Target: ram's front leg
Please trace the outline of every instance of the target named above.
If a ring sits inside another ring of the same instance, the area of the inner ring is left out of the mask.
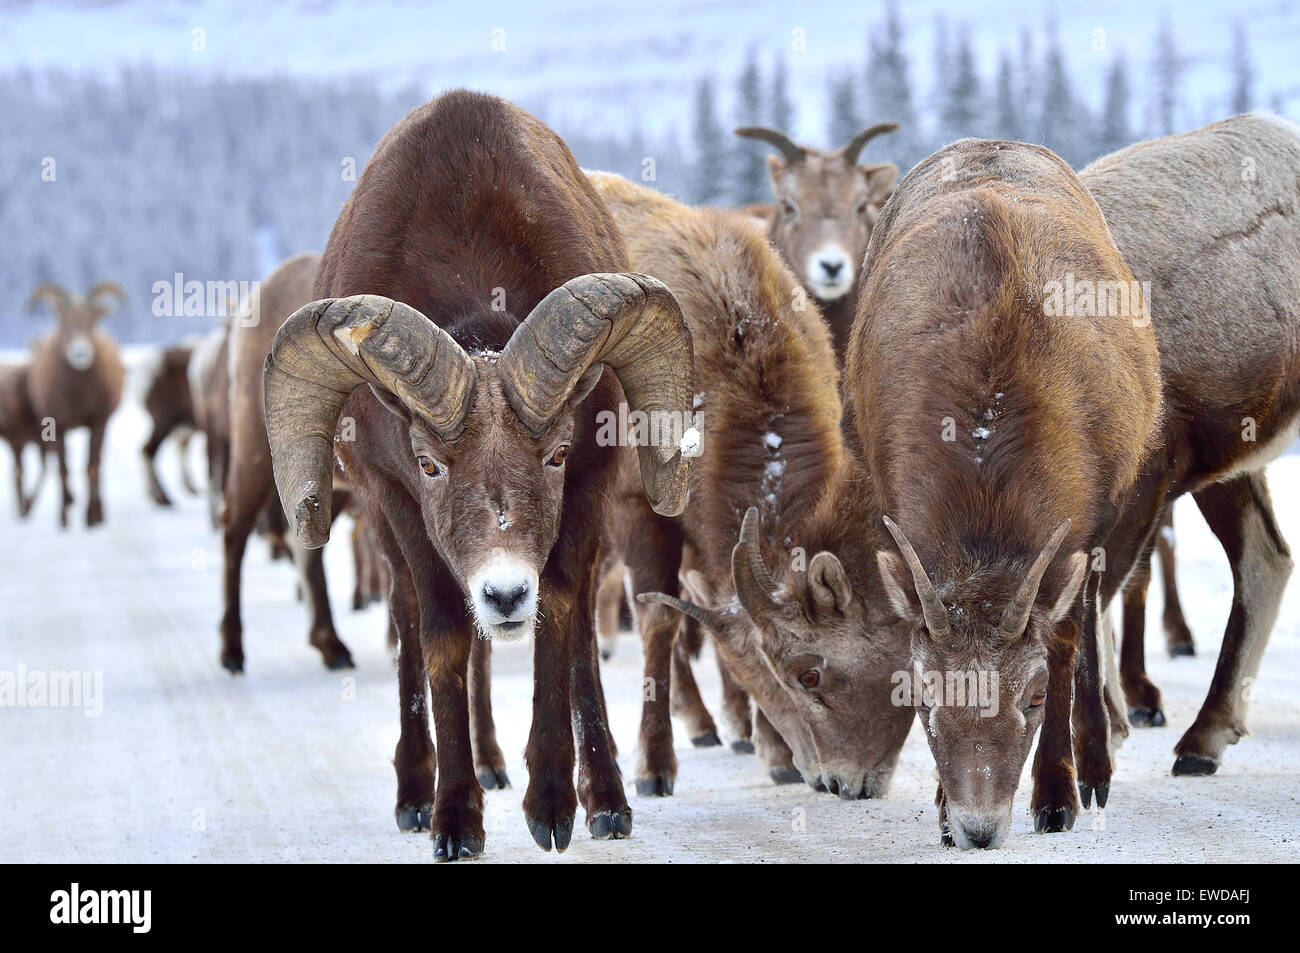
[[[1071,742],[1071,724],[1075,657],[1079,628],[1078,619],[1068,618],[1059,624],[1049,647],[1049,682],[1046,709],[1033,767],[1034,783],[1031,805],[1036,831],[1041,833],[1070,831],[1079,812]]]
[[[534,651],[534,691],[532,724],[525,752],[529,781],[523,800],[525,819],[534,840],[542,849],[564,851],[570,843],[577,806],[577,797],[573,782],[574,748],[569,686],[573,637],[568,624],[572,613],[573,592],[557,592],[543,581],[541,604],[548,609],[538,620]],[[438,741],[440,748],[443,743],[440,731]]]
[[[1111,739],[1111,726],[1105,698],[1105,678],[1101,640],[1104,636],[1098,610],[1098,574],[1093,574],[1085,588],[1083,603],[1083,626],[1079,655],[1075,668],[1075,693],[1073,701],[1073,727],[1074,757],[1079,793],[1084,808],[1090,808],[1094,791],[1099,809],[1106,807],[1113,770]]]
[[[484,795],[474,771],[469,722],[468,665],[474,631],[467,622],[457,627],[438,629],[428,624],[423,625],[422,641],[430,686],[437,748],[437,784],[431,827],[435,861],[451,861],[476,857],[483,852],[485,837],[483,822]]]

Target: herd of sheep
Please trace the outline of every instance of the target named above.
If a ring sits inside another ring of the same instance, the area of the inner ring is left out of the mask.
[[[623,839],[634,825],[607,720],[600,668],[627,611],[643,642],[645,692],[632,782],[637,796],[671,796],[677,775],[672,715],[699,747],[724,743],[762,759],[774,783],[799,782],[844,799],[886,796],[904,738],[919,718],[936,761],[941,842],[963,848],[1000,846],[1009,834],[1012,798],[1037,733],[1031,808],[1037,832],[1067,832],[1083,808],[1109,800],[1119,745],[1134,726],[1165,724],[1159,691],[1144,672],[1143,618],[1152,552],[1165,560],[1168,651],[1194,652],[1173,586],[1172,501],[1190,492],[1233,565],[1234,601],[1207,701],[1175,747],[1173,775],[1210,774],[1245,731],[1248,700],[1293,562],[1272,512],[1264,470],[1300,429],[1300,128],[1272,116],[1241,116],[1103,156],[1077,174],[1049,150],[1020,142],[960,139],[909,170],[857,161],[866,144],[897,125],[881,122],[825,154],[767,128],[736,131],[769,145],[773,203],[741,209],[694,208],[616,174],[580,170],[562,139],[529,113],[492,96],[457,90],[414,110],[381,140],[320,254],[300,254],[282,264],[206,338],[159,351],[143,396],[154,427],[142,452],[148,496],[170,505],[153,463],[162,443],[205,436],[211,518],[224,542],[220,664],[242,673],[241,562],[255,529],[296,564],[310,611],[309,640],[332,670],[353,665],[331,615],[321,551],[340,512],[353,516],[354,607],[386,599],[400,695],[395,818],[400,831],[430,831],[437,860],[470,858],[484,851],[484,790],[509,785],[491,714],[491,642],[532,638],[535,686],[523,820],[541,849],[568,847],[580,801],[593,838]],[[108,281],[79,296],[45,283],[31,296],[58,320],[24,363],[0,368],[0,433],[14,449],[18,514],[28,515],[52,450],[60,468],[62,526],[72,505],[63,440],[76,427],[90,428],[88,527],[104,520],[99,475],[105,428],[123,393],[124,364],[101,322],[123,290]],[[691,671],[706,637],[715,647],[724,692],[720,723],[705,706]],[[42,473],[30,489],[21,464],[24,445],[38,446]],[[1117,595],[1124,606],[1122,640],[1109,621]]]

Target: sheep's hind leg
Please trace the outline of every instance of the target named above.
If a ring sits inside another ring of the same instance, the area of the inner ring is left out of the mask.
[[[1250,694],[1293,566],[1290,551],[1278,528],[1263,472],[1254,472],[1224,483],[1214,484],[1194,494],[1198,506],[1226,551],[1233,571],[1234,598],[1210,690],[1194,722],[1175,746],[1174,775],[1203,775],[1215,773],[1227,746],[1247,734],[1246,717]]]
[[[469,700],[471,711],[471,734],[475,773],[481,785],[487,790],[510,788],[510,783],[506,770],[504,756],[497,741],[491,702],[491,675],[492,647],[491,640],[475,637],[471,651],[469,665]]]

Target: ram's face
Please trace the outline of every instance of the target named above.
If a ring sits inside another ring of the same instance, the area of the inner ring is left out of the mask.
[[[539,610],[539,578],[556,539],[561,519],[566,470],[570,462],[575,417],[571,407],[563,409],[547,432],[536,437],[525,428],[508,404],[492,364],[476,358],[477,380],[464,431],[453,443],[441,439],[417,417],[409,421],[411,464],[416,474],[419,501],[428,535],[463,587],[476,624],[483,636],[513,640],[531,636]]]

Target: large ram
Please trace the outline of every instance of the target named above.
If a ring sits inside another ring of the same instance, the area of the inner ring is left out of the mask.
[[[469,658],[475,637],[515,639],[535,634],[534,713],[527,749],[529,784],[522,803],[527,824],[539,846],[564,850],[571,838],[577,802],[573,781],[576,730],[588,827],[595,837],[626,837],[632,826],[596,681],[593,597],[603,515],[621,451],[598,440],[598,412],[616,413],[621,391],[632,409],[689,415],[693,390],[691,338],[672,295],[659,281],[628,273],[625,246],[605,207],[561,140],[534,117],[495,97],[457,90],[414,111],[383,138],[331,232],[312,303],[283,326],[265,367],[266,415],[279,493],[303,546],[320,546],[328,537],[335,453],[352,482],[391,569],[390,612],[398,636],[401,733],[396,755],[399,828],[431,827],[437,859],[473,856],[483,849],[483,791],[475,774],[469,727]],[[644,489],[656,511],[675,515],[683,508],[688,464],[675,444],[638,447]],[[427,730],[426,679],[432,695],[438,759]]]

